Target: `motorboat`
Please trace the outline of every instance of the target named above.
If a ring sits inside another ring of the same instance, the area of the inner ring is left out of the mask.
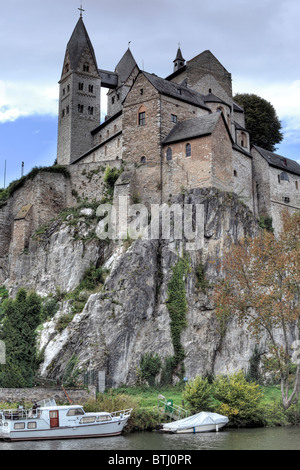
[[[216,413],[206,412],[201,412],[186,418],[161,425],[159,430],[160,432],[175,433],[198,433],[205,432],[218,431],[228,423],[229,421],[228,417]]]
[[[62,439],[86,438],[110,436],[115,436],[121,434],[131,414],[132,409],[127,409],[110,413],[106,412],[86,413],[81,405],[75,405],[57,406],[55,400],[50,399],[39,402],[29,410],[23,409],[0,410],[0,439],[10,441]]]

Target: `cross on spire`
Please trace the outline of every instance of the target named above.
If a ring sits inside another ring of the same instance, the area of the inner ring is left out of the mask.
[[[78,7],[78,9],[80,12],[80,16],[82,19],[82,12],[86,11],[82,8],[82,1],[79,9]]]

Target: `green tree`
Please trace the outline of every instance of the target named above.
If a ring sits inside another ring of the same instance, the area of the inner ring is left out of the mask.
[[[202,378],[201,376],[197,376],[192,380],[191,380],[186,384],[185,389],[183,393],[183,398],[188,402],[190,409],[193,414],[197,413],[201,411],[207,411],[211,406],[211,394],[212,388],[207,378]]]
[[[36,335],[35,331],[40,322],[41,312],[41,298],[35,293],[27,293],[25,289],[20,289],[17,294],[15,300],[10,298],[3,302],[4,321],[0,339],[5,342],[7,363],[6,366],[1,366],[2,378],[2,383],[8,381],[5,379],[9,377],[9,383],[13,382],[13,376],[16,380],[15,387],[27,385],[28,386],[32,385],[32,378],[36,369]],[[8,369],[12,371],[8,374]]]
[[[244,108],[245,114],[245,120],[246,128],[250,134],[251,143],[270,151],[275,152],[275,145],[281,142],[283,138],[283,135],[281,131],[282,127],[281,123],[272,104],[266,100],[254,94],[236,94],[233,99]]]

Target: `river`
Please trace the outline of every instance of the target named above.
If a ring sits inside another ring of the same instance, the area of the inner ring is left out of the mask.
[[[6,450],[96,450],[111,451],[112,455],[119,451],[165,451],[175,451],[220,450],[300,450],[300,426],[290,426],[286,427],[265,428],[245,429],[227,429],[217,432],[181,435],[166,434],[162,434],[155,432],[142,432],[122,435],[115,437],[53,441],[19,442],[12,443],[6,442],[0,442],[0,451]]]

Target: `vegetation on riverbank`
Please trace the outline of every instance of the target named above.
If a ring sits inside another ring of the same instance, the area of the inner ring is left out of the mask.
[[[216,386],[210,383],[209,399],[206,403],[205,410],[222,413],[229,417],[230,421],[227,427],[264,427],[294,425],[300,425],[300,402],[293,405],[286,411],[282,408],[280,385],[262,386],[253,382],[246,382],[240,372],[229,377],[220,377]],[[106,410],[110,411],[128,408],[133,408],[132,416],[127,427],[127,432],[153,430],[158,425],[169,420],[163,412],[163,407],[158,407],[158,396],[162,395],[168,400],[172,400],[174,405],[184,408],[191,414],[204,410],[204,408],[195,408],[187,398],[187,386],[180,384],[176,386],[160,388],[143,386],[139,387],[121,387],[117,389],[109,389],[103,394],[99,394],[96,400],[89,400],[85,405],[85,411],[99,411]],[[222,394],[222,386],[225,390],[226,381],[227,399]],[[228,380],[234,382],[234,386],[228,386]],[[218,386],[218,391],[214,388]]]

